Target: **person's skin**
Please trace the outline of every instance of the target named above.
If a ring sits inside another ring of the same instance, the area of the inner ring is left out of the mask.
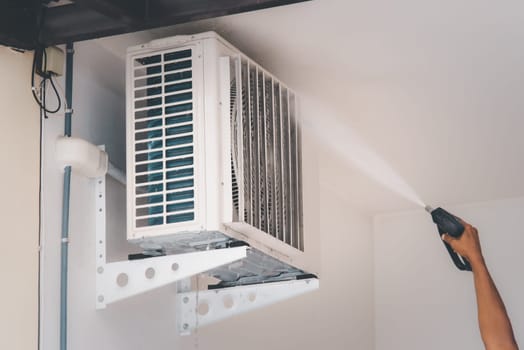
[[[478,233],[477,229],[462,220],[465,230],[461,237],[457,239],[446,234],[442,234],[442,239],[449,244],[450,244],[454,251],[468,260],[471,265],[473,273],[477,300],[479,325],[482,339],[487,350],[518,350],[518,346],[515,339],[512,328],[511,323],[502,300],[486,266],[482,252]]]

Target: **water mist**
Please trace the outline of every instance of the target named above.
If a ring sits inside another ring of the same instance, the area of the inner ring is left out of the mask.
[[[382,185],[401,196],[414,203],[422,207],[426,207],[424,203],[410,185],[385,161],[376,153],[352,130],[345,124],[336,119],[334,112],[324,107],[319,104],[309,103],[304,105],[305,110],[303,111],[304,121],[304,127],[308,129],[318,140],[334,151],[348,163],[353,165]]]

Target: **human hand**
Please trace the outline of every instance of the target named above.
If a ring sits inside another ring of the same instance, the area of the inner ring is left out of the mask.
[[[449,244],[454,251],[468,260],[472,264],[483,261],[482,251],[481,248],[480,241],[477,229],[468,223],[460,219],[459,220],[465,228],[463,233],[460,238],[455,238],[444,232],[441,237],[445,242]]]

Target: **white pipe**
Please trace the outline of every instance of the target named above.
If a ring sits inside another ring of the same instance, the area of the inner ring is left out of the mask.
[[[108,167],[107,174],[120,183],[124,186],[126,186],[126,174],[115,166],[115,165],[110,162],[109,161]]]

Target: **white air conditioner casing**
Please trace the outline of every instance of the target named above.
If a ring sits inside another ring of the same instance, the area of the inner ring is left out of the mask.
[[[250,270],[242,276],[246,284],[260,282],[253,275],[275,276],[275,270],[282,272],[282,279],[315,273],[307,257],[308,245],[303,227],[302,166],[301,124],[295,92],[215,33],[208,32],[196,35],[165,38],[128,49],[126,82],[127,112],[127,238],[149,252],[164,251],[171,253],[223,248],[245,243],[252,247],[249,268],[230,266],[213,274],[221,279],[229,273]]]

